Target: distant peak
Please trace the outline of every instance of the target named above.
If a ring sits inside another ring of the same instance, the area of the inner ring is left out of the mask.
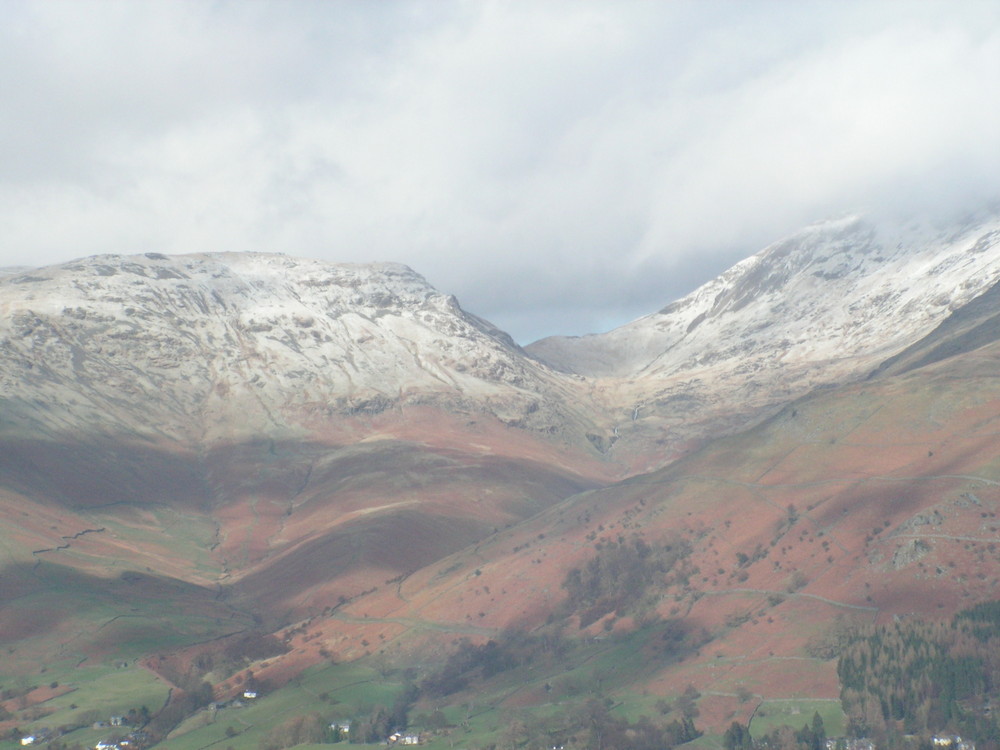
[[[222,251],[216,252],[168,255],[156,252],[129,254],[99,254],[80,258],[55,265],[34,269],[23,267],[0,270],[0,276],[34,271],[79,273],[89,271],[97,275],[110,277],[122,272],[155,278],[182,277],[204,273],[215,274],[226,271],[245,277],[309,276],[323,274],[343,280],[383,280],[390,283],[399,282],[412,286],[431,287],[426,279],[407,265],[395,262],[339,262],[292,256],[286,254],[255,251]]]

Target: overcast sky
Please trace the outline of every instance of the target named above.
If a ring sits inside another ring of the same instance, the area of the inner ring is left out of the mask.
[[[0,30],[0,265],[40,265],[98,253],[259,250],[341,261],[393,260],[408,264],[471,311],[495,322],[524,344],[543,335],[600,332],[662,307],[770,242],[810,222],[855,211],[949,212],[1000,198],[1000,2],[705,1],[334,2],[2,0]]]

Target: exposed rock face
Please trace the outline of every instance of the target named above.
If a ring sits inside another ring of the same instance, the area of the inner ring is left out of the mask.
[[[63,552],[62,536],[45,528],[101,528],[100,518],[149,524],[151,513],[186,513],[199,528],[196,558],[186,551],[184,537],[151,524],[168,541],[165,551],[152,542],[131,543],[132,528],[118,536],[73,543],[74,563],[102,570],[102,561],[119,560],[204,585],[230,585],[237,598],[280,618],[291,612],[314,612],[455,551],[596,483],[602,472],[584,434],[593,430],[584,404],[571,396],[577,381],[526,356],[508,336],[470,313],[404,265],[344,265],[262,254],[99,256],[0,277],[0,517],[30,503],[59,509],[59,522],[24,533],[17,555]]]
[[[561,370],[596,380],[595,392],[610,414],[619,409],[610,437],[619,441],[617,450],[642,452],[651,442],[666,447],[747,424],[747,420],[818,387],[846,382],[869,374],[879,363],[928,333],[951,314],[1000,281],[1000,219],[994,213],[943,232],[921,227],[880,231],[863,219],[852,218],[815,225],[752,256],[686,297],[653,314],[608,333],[576,338],[547,338],[526,347],[527,352]]]
[[[405,409],[426,408],[459,420],[488,416],[507,426],[612,464],[621,476],[661,466],[693,442],[742,427],[815,388],[864,377],[1000,281],[1000,218],[995,213],[944,232],[920,227],[881,231],[858,217],[818,224],[763,250],[681,300],[610,333],[578,338],[548,338],[521,349],[502,331],[470,314],[407,267],[393,264],[345,265],[263,254],[98,256],[44,269],[16,269],[0,277],[0,390],[4,398],[0,436],[103,434],[208,445],[263,436],[279,439],[314,437],[347,418],[394,414],[405,423]]]
[[[301,435],[303,421],[355,414],[375,414],[406,405],[430,403],[461,412],[486,413],[533,430],[567,423],[566,398],[554,392],[566,379],[524,355],[508,335],[461,309],[454,298],[437,292],[409,268],[397,264],[341,265],[262,254],[227,254],[168,257],[150,254],[143,256],[102,256],[1,278],[0,337],[5,354],[0,374],[7,433],[16,426],[35,433],[91,431],[199,441],[230,440],[254,434]]]
[[[993,217],[939,234],[920,228],[880,232],[858,217],[817,224],[750,257],[686,297],[653,314],[608,333],[574,338],[552,337],[528,345],[527,351],[561,369],[592,377],[646,378],[707,369],[736,362],[801,363],[863,355],[876,357],[899,347],[899,342],[912,339],[914,330],[925,330],[991,286],[1000,275],[1000,219]]]

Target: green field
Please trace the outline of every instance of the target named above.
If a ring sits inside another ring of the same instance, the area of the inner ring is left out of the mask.
[[[574,718],[590,698],[609,699],[613,714],[634,721],[644,714],[660,724],[676,717],[659,713],[656,703],[678,697],[640,694],[628,687],[636,674],[657,667],[649,662],[649,643],[656,629],[642,629],[632,634],[574,645],[561,659],[541,660],[505,671],[475,688],[437,699],[422,699],[410,709],[410,730],[421,732],[422,746],[432,750],[481,747],[513,741],[516,731],[545,733],[548,724],[574,727]],[[325,722],[363,719],[379,706],[391,707],[408,682],[423,676],[377,668],[375,660],[313,667],[282,688],[236,707],[229,706],[198,710],[156,747],[168,750],[201,750],[208,749],[259,750],[267,733],[297,717],[315,714]],[[134,663],[109,660],[97,666],[76,666],[70,658],[51,663],[32,680],[37,684],[55,682],[68,691],[36,707],[37,718],[17,723],[22,731],[86,724],[61,738],[62,742],[90,747],[118,730],[91,728],[91,722],[145,706],[154,712],[167,700],[168,685]],[[812,721],[813,713],[819,710],[829,736],[842,734],[844,722],[838,701],[765,700],[754,717],[750,731],[758,737],[784,724],[797,728]],[[448,726],[431,731],[419,724],[440,708]],[[519,696],[523,691],[545,696],[544,702],[530,701],[530,707],[520,707]],[[696,747],[718,747],[719,736],[704,736],[691,744]],[[0,750],[21,750],[19,745],[4,741]]]
[[[325,721],[344,720],[368,712],[377,705],[391,705],[404,685],[391,677],[384,679],[373,669],[356,663],[340,665],[328,665],[308,670],[292,682],[272,694],[264,694],[238,708],[230,707],[200,711],[175,729],[159,747],[174,750],[195,750],[219,743],[221,747],[231,746],[239,750],[256,750],[261,741],[270,730],[297,716],[318,713]]]
[[[822,718],[827,736],[844,736],[845,721],[839,700],[828,700],[791,699],[787,700],[768,700],[763,702],[755,714],[750,726],[751,735],[756,738],[760,737],[783,725],[799,729],[806,724],[811,724],[814,714],[818,712]]]

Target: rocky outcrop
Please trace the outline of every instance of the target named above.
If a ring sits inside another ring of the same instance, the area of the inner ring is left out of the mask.
[[[4,394],[4,432],[46,433],[93,432],[206,441],[266,433],[277,436],[302,435],[305,424],[348,416],[373,415],[413,405],[429,405],[459,413],[486,414],[530,431],[562,430],[575,419],[565,378],[525,355],[508,336],[485,321],[463,311],[454,297],[439,293],[409,267],[393,264],[345,265],[262,254],[225,254],[170,257],[149,254],[138,256],[98,256],[58,266],[12,274],[2,279],[0,391]]]
[[[814,389],[864,377],[1000,281],[1000,217],[990,214],[943,231],[916,226],[886,230],[857,217],[817,224],[767,248],[660,311],[605,334],[575,338],[549,338],[521,349],[502,331],[462,309],[454,297],[438,292],[413,270],[398,264],[349,265],[255,253],[176,256],[98,256],[38,270],[15,269],[0,278],[0,391],[4,400],[0,436],[130,435],[143,440],[169,439],[198,445],[260,437],[293,439],[325,432],[348,419],[412,419],[406,410],[423,409],[471,423],[481,417],[613,464],[621,475],[656,468],[705,438],[739,429]]]
[[[858,217],[818,224],[762,250],[677,302],[609,333],[575,338],[553,337],[525,347],[531,355],[559,370],[596,380],[608,414],[618,409],[612,429],[619,451],[642,452],[647,445],[674,446],[738,428],[815,389],[862,378],[1000,281],[1000,215],[989,213],[960,225],[939,229],[924,226],[878,227]]]

